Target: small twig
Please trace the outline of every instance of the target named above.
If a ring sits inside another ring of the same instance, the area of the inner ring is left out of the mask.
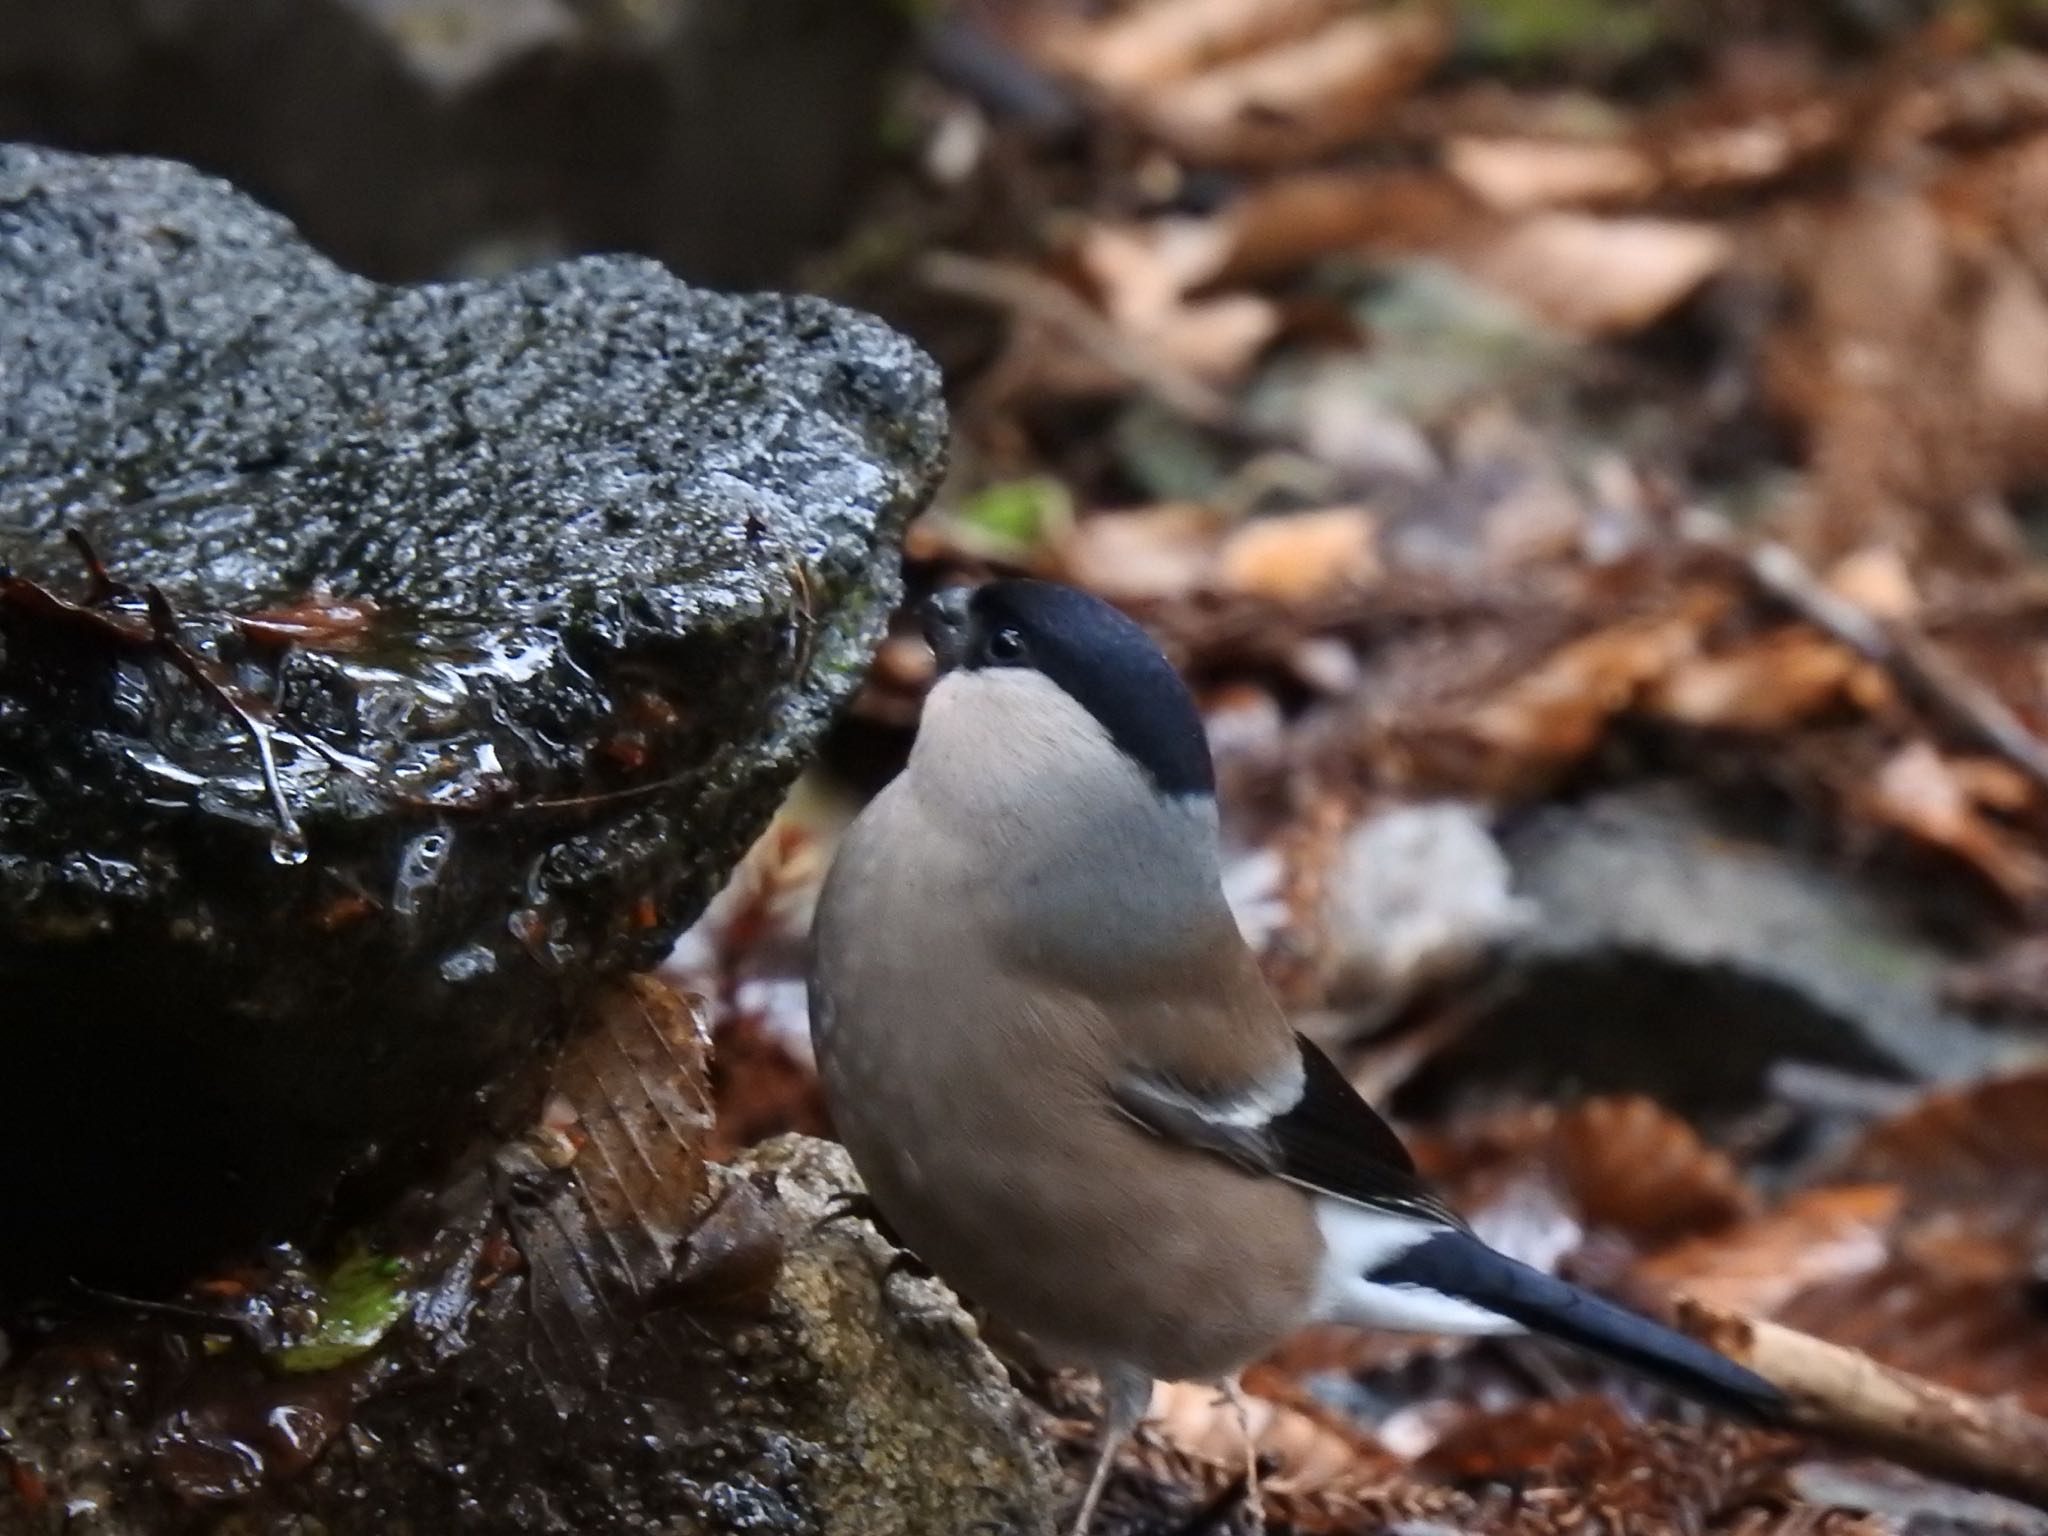
[[[222,1313],[186,1303],[143,1299],[96,1287],[74,1279],[71,1283],[72,1292],[81,1299],[112,1310],[163,1322],[173,1329],[234,1340],[259,1355],[268,1353],[277,1346],[277,1338],[248,1315]]]
[[[1232,401],[1210,386],[1133,344],[1080,296],[1056,280],[1019,266],[940,250],[926,255],[916,265],[916,275],[929,288],[1012,311],[1048,326],[1099,363],[1155,396],[1164,406],[1200,425],[1221,430],[1240,429]]]
[[[2010,1403],[1969,1395],[1883,1365],[1863,1353],[1774,1324],[1683,1299],[1677,1305],[1677,1327],[1779,1387],[1788,1396],[1788,1424],[1858,1452],[1880,1455],[1912,1470],[2048,1508],[2048,1422]]]
[[[258,755],[260,770],[279,828],[279,837],[293,848],[303,849],[305,840],[283,789],[272,744],[270,727],[243,705],[228,688],[210,675],[198,657],[181,640],[174,610],[162,590],[153,584],[144,589],[155,638],[162,651],[191,682],[240,723],[251,738]]]
[[[1911,1086],[1812,1062],[1788,1059],[1773,1064],[1768,1075],[1769,1092],[1799,1110],[1844,1116],[1867,1122],[1899,1114],[1917,1100],[1919,1094]]]
[[[1696,543],[1739,559],[1760,587],[1819,629],[1887,672],[1903,693],[1982,748],[2001,756],[2048,794],[2048,748],[2000,698],[1962,674],[1921,635],[1896,622],[1883,621],[1828,590],[1789,547],[1769,540],[1743,549],[1721,519],[1696,514],[1689,520]]]

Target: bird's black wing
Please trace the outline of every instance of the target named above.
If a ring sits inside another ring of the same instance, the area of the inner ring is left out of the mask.
[[[1286,1095],[1261,1090],[1224,1095],[1200,1092],[1153,1074],[1131,1074],[1112,1088],[1116,1102],[1128,1116],[1156,1135],[1229,1158],[1248,1170],[1274,1176],[1337,1199],[1462,1229],[1463,1223],[1423,1182],[1404,1143],[1318,1047],[1296,1034],[1300,1063],[1298,1084],[1291,1078]]]
[[[1461,1229],[1465,1225],[1423,1181],[1409,1152],[1390,1125],[1362,1097],[1321,1049],[1297,1034],[1303,1069],[1303,1087],[1298,1103],[1269,1123],[1268,1133],[1279,1152],[1278,1175],[1309,1189],[1360,1205],[1430,1218]]]

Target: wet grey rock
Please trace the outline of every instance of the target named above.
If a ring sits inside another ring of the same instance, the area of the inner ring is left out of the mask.
[[[357,270],[392,280],[444,275],[458,264],[527,259],[535,252],[625,248],[656,254],[702,282],[768,282],[837,229],[880,147],[883,93],[908,37],[909,8],[892,0],[66,0],[65,4],[0,6],[0,137],[181,158],[230,177],[297,220],[317,246]]]
[[[2023,1039],[1986,1030],[1945,1005],[1941,989],[1957,957],[1895,893],[1820,860],[1742,832],[1681,787],[1653,785],[1541,811],[1504,837],[1517,897],[1534,907],[1533,919],[1509,947],[1480,1020],[1401,1088],[1396,1110],[1424,1116],[1472,1094],[1642,1091],[1700,1117],[1742,1114],[1770,1100],[1785,1062],[1849,1083],[1962,1080],[2022,1058],[2032,1047]]]
[[[0,150],[0,582],[0,1042],[13,1107],[0,1122],[0,1292],[66,1276],[155,1281],[253,1240],[342,1218],[506,1106],[520,1068],[578,1006],[595,976],[654,963],[715,889],[856,682],[898,593],[894,540],[937,476],[944,431],[929,362],[881,324],[813,300],[695,293],[644,259],[589,259],[490,283],[388,289],[340,271],[227,186],[166,162],[102,160],[17,148]]]

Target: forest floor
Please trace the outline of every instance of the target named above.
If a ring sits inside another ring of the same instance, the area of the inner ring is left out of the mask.
[[[1949,1385],[2048,1411],[2048,224],[2048,21],[2029,5],[1483,0],[1456,6],[1320,0],[993,1],[958,7],[904,97],[895,169],[855,237],[810,279],[911,329],[947,367],[958,427],[952,481],[910,540],[912,583],[1019,570],[1085,585],[1148,623],[1199,691],[1219,757],[1231,894],[1288,1006],[1413,1137],[1423,1164],[1498,1245],[1653,1309],[1677,1293],[1809,1331]],[[1298,1338],[1248,1376],[1272,1529],[1361,1533],[1403,1520],[1472,1532],[2048,1529],[2048,1521],[1809,1444],[1717,1424],[1595,1369],[1518,1343],[1328,1335]],[[901,755],[930,663],[908,630],[884,648],[854,721],[669,969],[718,1010],[722,1144],[826,1125],[804,1048],[800,934],[836,825]],[[1238,1421],[1206,1388],[1167,1388],[1119,1484],[1107,1530],[1231,1529]],[[1089,1427],[1080,1383],[1042,1382],[1077,1457]]]

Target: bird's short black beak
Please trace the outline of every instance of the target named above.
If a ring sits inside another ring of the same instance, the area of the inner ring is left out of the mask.
[[[919,617],[923,636],[935,654],[941,674],[950,670],[964,660],[968,643],[970,590],[964,587],[951,587],[933,594],[921,605]]]

